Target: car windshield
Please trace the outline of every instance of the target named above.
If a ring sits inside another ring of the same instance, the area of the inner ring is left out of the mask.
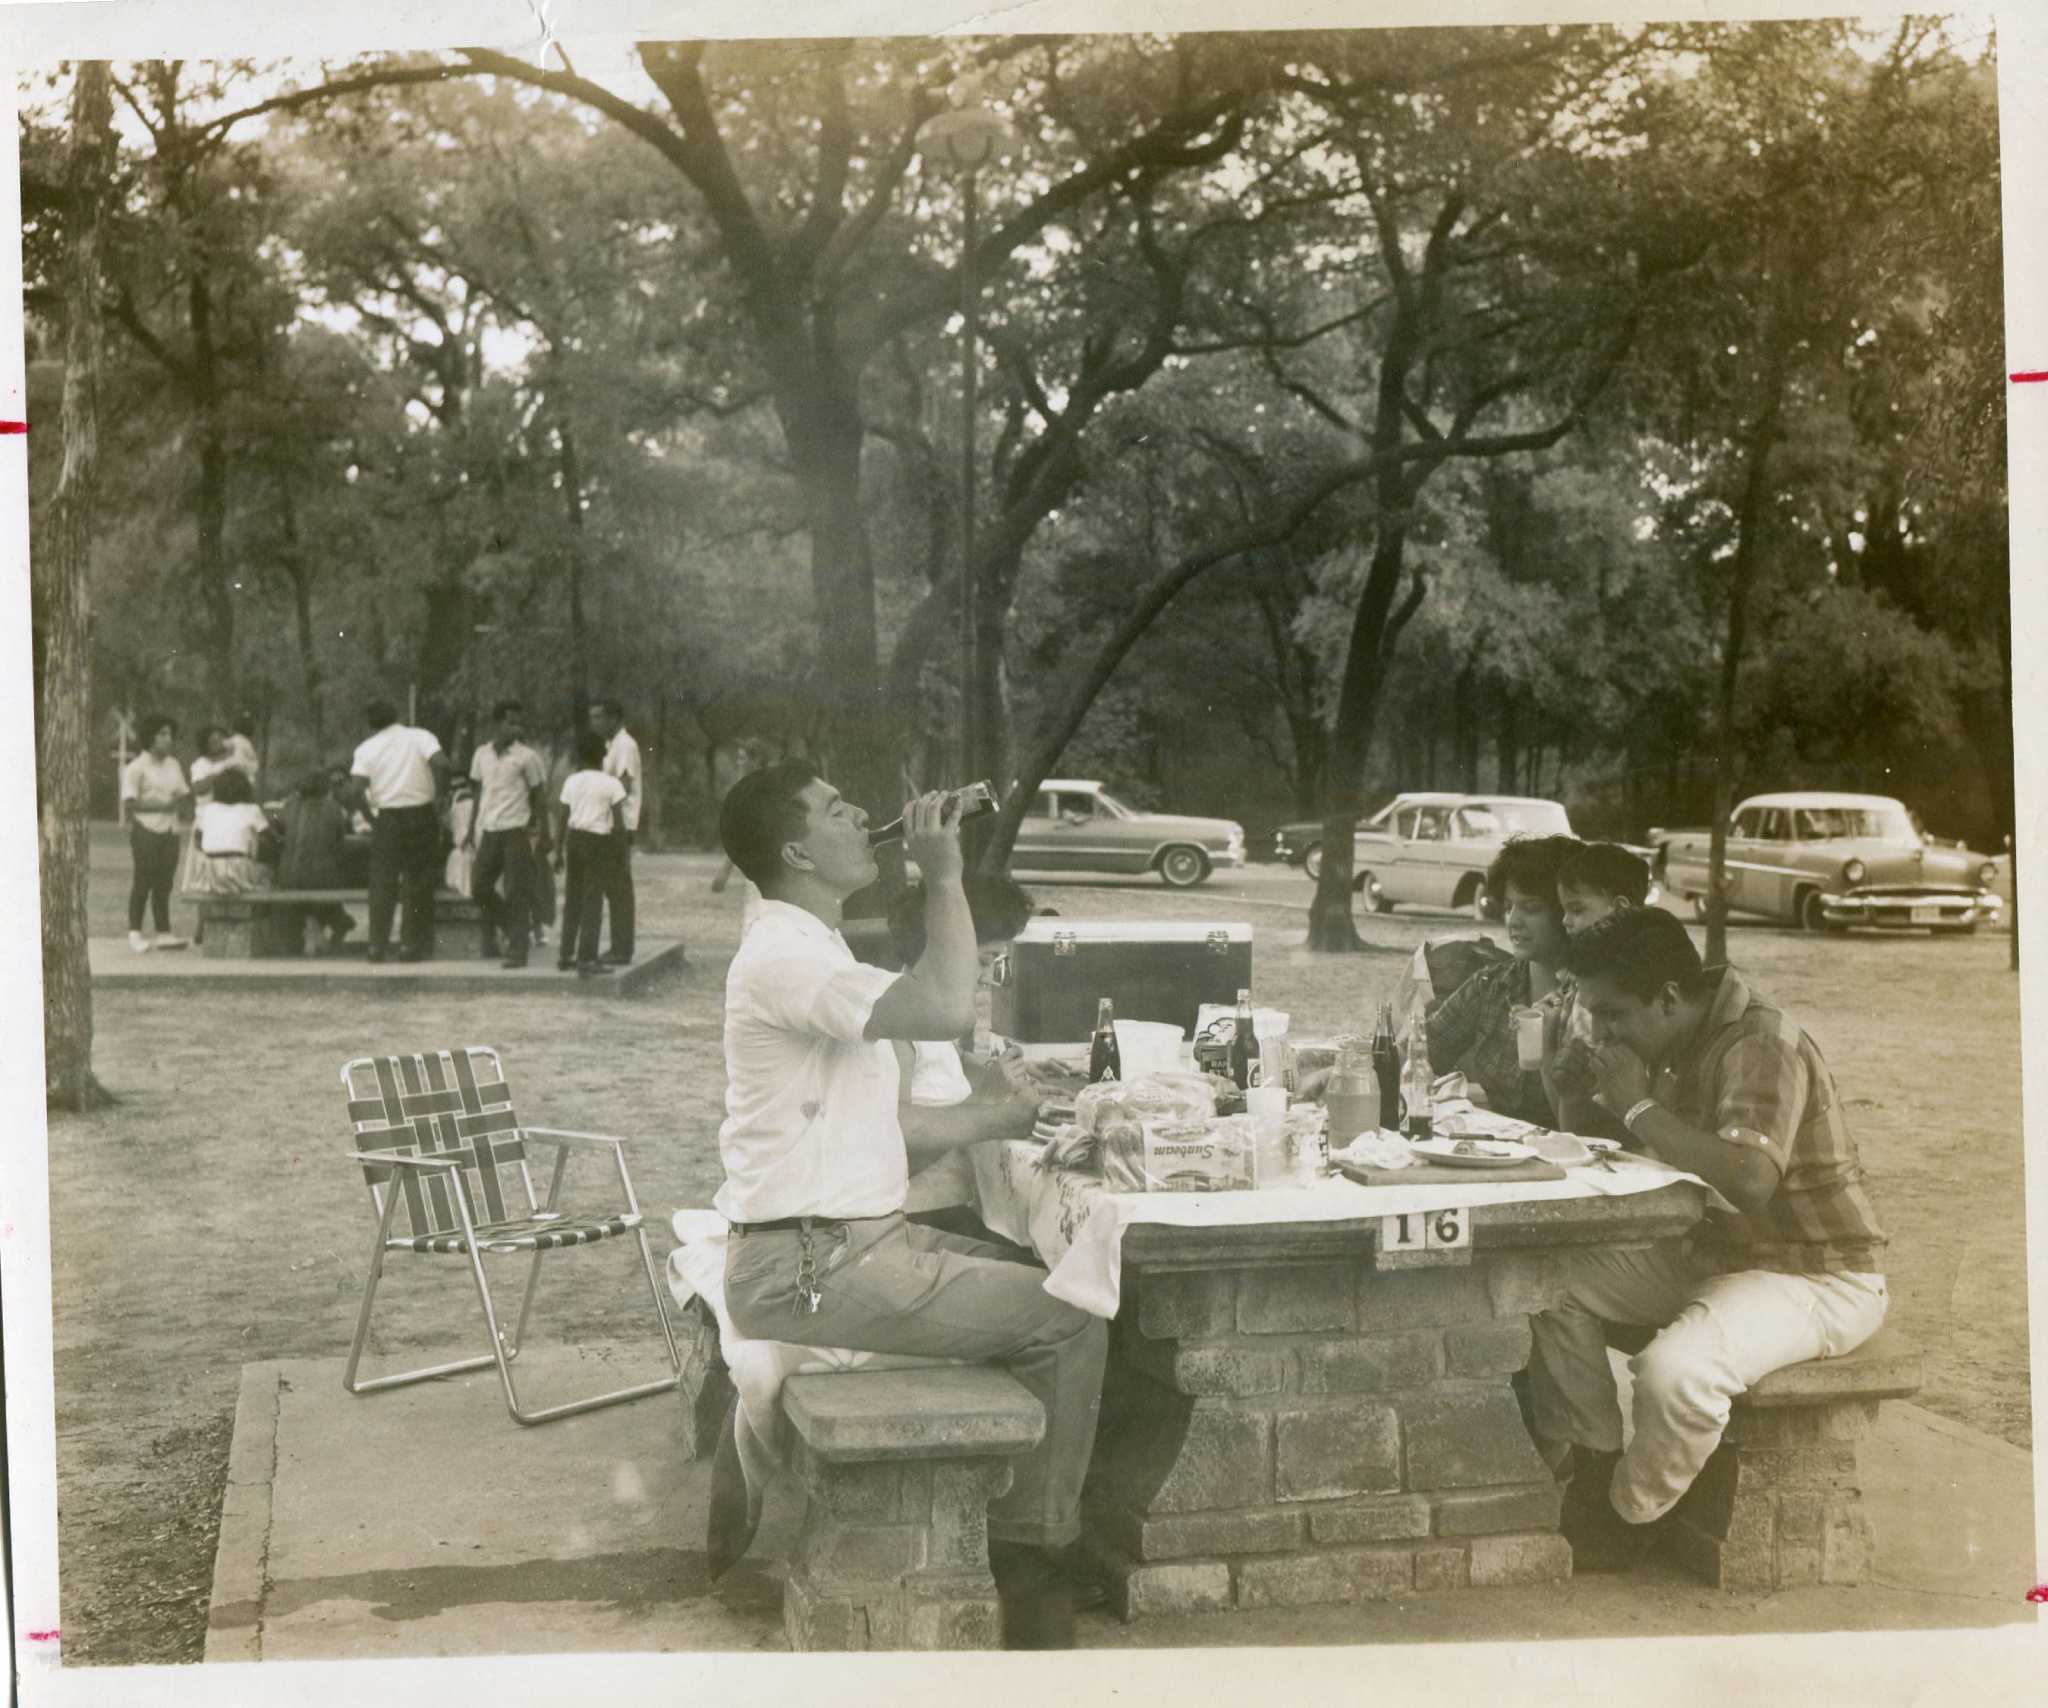
[[[1920,840],[1911,819],[1901,808],[1812,807],[1797,809],[1794,815],[1796,835],[1802,840],[1869,839],[1912,843]]]
[[[1488,801],[1481,810],[1493,816],[1511,836],[1571,835],[1568,815],[1559,803],[1540,801]]]
[[[1097,790],[1094,797],[1100,814],[1121,819],[1128,819],[1134,817],[1134,810],[1120,802],[1106,792]]]

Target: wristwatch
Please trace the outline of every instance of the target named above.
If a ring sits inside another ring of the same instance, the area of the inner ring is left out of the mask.
[[[1645,1112],[1658,1106],[1655,1098],[1646,1096],[1631,1105],[1622,1119],[1624,1127],[1633,1134],[1635,1130],[1635,1123]]]

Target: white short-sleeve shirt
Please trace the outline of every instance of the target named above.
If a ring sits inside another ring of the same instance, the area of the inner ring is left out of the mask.
[[[863,1038],[875,1002],[901,975],[856,961],[840,933],[803,908],[766,899],[728,969],[724,1028],[728,1113],[718,1136],[726,1177],[713,1204],[731,1222],[760,1222],[804,1215],[849,1219],[887,1215],[903,1209],[907,1179],[906,1150],[897,1111],[899,1067],[890,1043]]]
[[[973,1093],[955,1044],[941,1041],[914,1041],[909,1046],[914,1057],[908,1101],[917,1106],[948,1107],[967,1102]],[[966,1148],[955,1148],[940,1155],[910,1178],[906,1192],[905,1211],[914,1213],[976,1203],[973,1167]]]
[[[622,726],[612,736],[607,746],[603,769],[626,785],[623,821],[628,832],[637,830],[642,802],[642,762],[640,749],[636,739]]]
[[[173,807],[145,808],[137,804],[144,799],[174,802],[190,793],[182,768],[174,756],[160,758],[146,750],[130,759],[121,774],[120,800],[130,805],[129,818],[141,828],[161,834],[176,831],[176,816]]]
[[[538,755],[522,743],[513,742],[501,753],[492,742],[479,743],[472,756],[470,776],[478,785],[476,827],[481,834],[526,828],[531,822],[531,791],[544,785],[545,771]]]
[[[609,834],[613,831],[612,808],[625,798],[625,789],[617,779],[602,771],[584,769],[575,771],[564,781],[560,794],[560,803],[568,809],[567,826],[568,830],[596,834]]]
[[[431,759],[442,751],[439,741],[430,730],[393,723],[359,745],[353,754],[351,774],[367,779],[369,806],[378,811],[429,805],[436,799]]]

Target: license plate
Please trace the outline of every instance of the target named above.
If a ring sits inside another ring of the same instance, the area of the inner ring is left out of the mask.
[[[1465,1207],[1453,1207],[1433,1211],[1383,1216],[1374,1267],[1381,1270],[1417,1267],[1470,1265],[1471,1259],[1471,1211]]]
[[[1940,923],[1943,917],[1943,910],[1937,906],[1925,905],[1910,908],[1910,922],[1917,925],[1925,924],[1930,925]]]

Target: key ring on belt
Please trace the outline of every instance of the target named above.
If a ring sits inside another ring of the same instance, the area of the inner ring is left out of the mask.
[[[817,1313],[822,1299],[816,1285],[816,1267],[811,1218],[805,1217],[799,1222],[798,1237],[798,1267],[793,1305],[794,1314],[801,1316]]]

